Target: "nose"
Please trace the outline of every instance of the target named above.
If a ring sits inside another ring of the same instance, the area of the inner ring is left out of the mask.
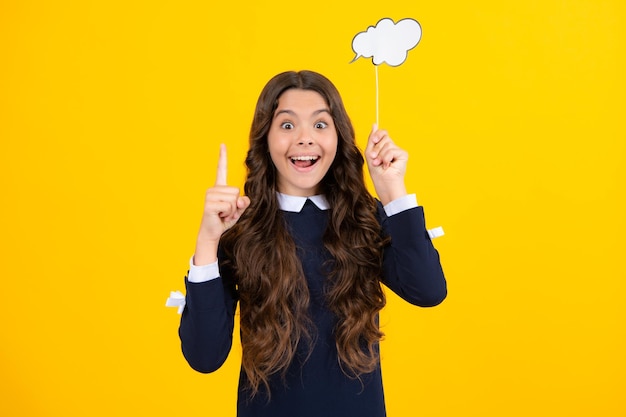
[[[298,145],[309,145],[309,146],[314,144],[313,133],[308,129],[301,129],[300,133],[298,136]]]

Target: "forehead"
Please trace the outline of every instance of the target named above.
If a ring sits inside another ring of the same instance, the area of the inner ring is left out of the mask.
[[[306,113],[311,112],[315,112],[321,110],[328,110],[328,105],[322,95],[317,92],[312,90],[296,89],[289,89],[282,93],[278,100],[276,112],[287,110]]]

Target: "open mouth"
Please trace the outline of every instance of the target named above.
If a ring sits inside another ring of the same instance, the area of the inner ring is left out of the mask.
[[[305,168],[309,167],[313,165],[318,161],[319,157],[320,156],[296,156],[290,158],[291,162],[297,167],[301,168]]]

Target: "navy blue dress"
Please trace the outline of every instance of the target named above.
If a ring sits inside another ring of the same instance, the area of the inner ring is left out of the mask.
[[[325,303],[323,287],[325,280],[323,265],[329,256],[322,243],[322,237],[327,224],[330,211],[321,210],[308,200],[300,213],[281,212],[296,243],[311,295],[311,316],[317,328],[314,348],[307,360],[298,359],[306,355],[297,355],[288,370],[286,384],[278,377],[271,381],[271,402],[262,392],[251,400],[245,390],[246,374],[241,370],[237,411],[238,417],[333,417],[357,416],[382,417],[386,415],[380,366],[359,380],[347,377],[339,367],[333,330],[337,319]],[[388,218],[379,206],[379,219],[385,233],[391,237],[391,243],[384,251],[382,282],[402,298],[415,305],[427,307],[439,304],[446,296],[446,283],[438,256],[425,229],[423,210],[420,206],[407,210]],[[191,367],[200,372],[212,372],[219,368],[228,356],[232,341],[237,294],[233,279],[226,268],[220,270],[222,277],[203,283],[187,283],[186,306],[182,316],[179,330],[183,353]]]

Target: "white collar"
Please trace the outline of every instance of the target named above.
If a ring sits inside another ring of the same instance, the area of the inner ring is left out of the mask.
[[[326,210],[330,209],[330,205],[324,195],[316,195],[308,197],[295,196],[284,194],[277,192],[277,197],[279,206],[281,210],[291,212],[300,212],[306,203],[307,199],[312,201],[318,208],[322,210]]]

